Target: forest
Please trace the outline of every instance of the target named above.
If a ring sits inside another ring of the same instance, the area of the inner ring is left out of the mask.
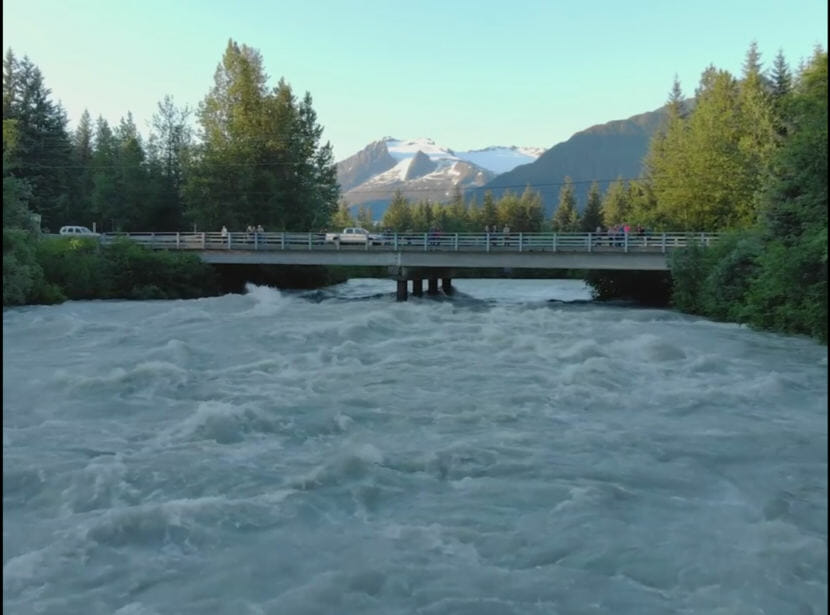
[[[754,43],[749,47],[739,77],[712,66],[705,68],[693,95],[686,97],[676,79],[668,93],[666,121],[652,141],[639,178],[619,178],[602,193],[594,182],[585,203],[578,203],[569,177],[564,179],[553,216],[545,218],[539,193],[530,185],[520,194],[485,195],[480,203],[457,190],[447,202],[410,201],[398,193],[378,222],[363,208],[354,209],[340,197],[331,145],[324,142],[310,93],[298,97],[284,78],[270,88],[260,52],[230,39],[216,70],[213,83],[196,109],[176,105],[170,96],[162,97],[145,138],[128,112],[115,127],[85,111],[73,132],[34,62],[7,49],[4,59],[3,94],[4,306],[96,297],[167,298],[197,296],[219,292],[215,274],[193,257],[153,254],[118,244],[118,261],[135,273],[144,269],[175,271],[152,280],[137,273],[133,283],[108,264],[116,257],[107,248],[40,236],[67,224],[94,225],[99,232],[241,229],[261,223],[268,231],[305,231],[354,225],[402,231],[480,232],[487,226],[509,226],[513,232],[593,230],[623,223],[652,230],[718,231],[726,234],[716,248],[683,250],[672,255],[670,276],[629,272],[585,274],[598,299],[624,296],[655,304],[668,303],[688,313],[827,340],[827,52],[819,48],[794,71],[780,52],[767,69]],[[84,262],[90,283],[83,289],[65,273]]]

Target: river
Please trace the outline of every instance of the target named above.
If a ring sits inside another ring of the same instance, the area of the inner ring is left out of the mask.
[[[827,611],[827,348],[807,339],[763,333],[663,310],[592,303],[586,286],[574,280],[455,280],[456,297],[395,302],[393,281],[355,280],[326,290],[293,293],[251,286],[246,294],[186,301],[80,302],[3,310],[3,605],[14,614],[466,614],[697,613],[802,615]]]

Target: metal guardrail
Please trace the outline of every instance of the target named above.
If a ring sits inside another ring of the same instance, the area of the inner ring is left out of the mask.
[[[152,232],[148,233],[105,233],[100,236],[100,242],[106,243],[118,238],[127,238],[153,249],[211,251],[225,250],[246,251],[281,251],[290,250],[323,251],[341,250],[388,251],[495,252],[640,253],[664,253],[691,245],[708,246],[719,238],[717,233],[624,233],[615,235],[603,233],[394,233],[373,235],[369,241],[326,241],[325,233],[249,232]]]

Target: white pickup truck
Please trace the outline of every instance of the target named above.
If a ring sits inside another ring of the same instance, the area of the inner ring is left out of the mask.
[[[369,233],[366,229],[359,227],[348,227],[339,233],[326,233],[325,240],[326,243],[345,244],[366,244],[367,242],[371,245],[383,245],[383,240],[381,236]]]

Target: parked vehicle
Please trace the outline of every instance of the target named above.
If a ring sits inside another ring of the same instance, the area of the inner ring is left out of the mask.
[[[59,233],[62,236],[91,237],[100,237],[99,233],[91,231],[88,227],[82,226],[64,226],[60,228]]]
[[[377,235],[369,233],[366,229],[359,227],[347,227],[340,233],[326,233],[325,239],[326,243],[345,244],[366,244],[367,242],[371,245],[383,245],[383,238]]]

